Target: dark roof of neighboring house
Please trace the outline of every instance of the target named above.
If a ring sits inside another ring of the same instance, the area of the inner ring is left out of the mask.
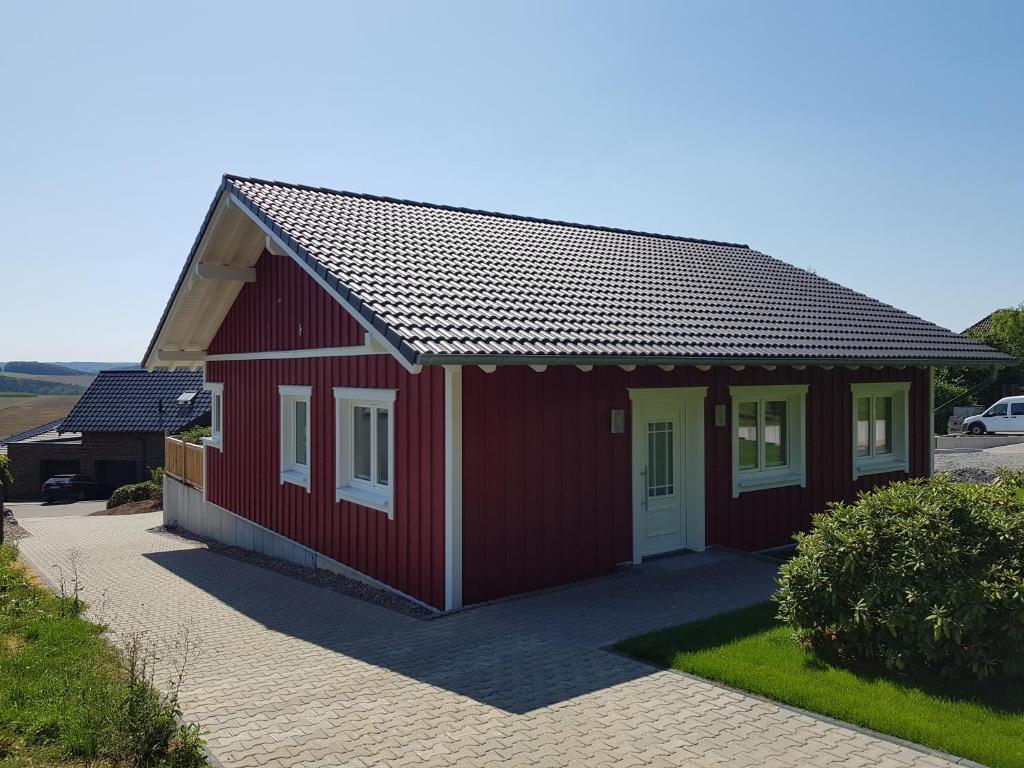
[[[962,332],[965,334],[985,334],[991,327],[994,316],[999,312],[1005,310],[995,310],[977,322],[967,328]]]
[[[58,427],[62,420],[59,419],[7,437],[0,440],[0,444],[18,442],[24,439],[29,438]]]
[[[62,423],[63,419],[59,419],[7,437],[0,441],[0,445],[24,442],[33,442],[57,436],[60,432],[60,427]],[[70,437],[70,435],[64,434],[64,437]]]
[[[61,432],[176,432],[206,418],[210,410],[210,395],[203,388],[202,370],[148,371],[138,370],[110,370],[100,372],[62,423]],[[190,402],[180,404],[177,399],[184,393],[196,393]]]
[[[989,347],[740,244],[636,232],[437,205],[226,175],[220,189],[246,208],[389,341],[409,363],[560,362],[587,360],[670,359],[716,362],[803,361],[1007,362],[1011,359]]]

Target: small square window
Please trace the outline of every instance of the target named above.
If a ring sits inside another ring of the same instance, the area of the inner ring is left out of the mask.
[[[776,386],[730,386],[733,411],[733,487],[734,497],[745,491],[793,485],[805,485],[806,481],[804,450],[804,414],[807,385],[780,385]]]

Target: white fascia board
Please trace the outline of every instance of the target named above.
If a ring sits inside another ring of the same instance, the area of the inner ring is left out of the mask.
[[[312,358],[327,357],[342,357],[386,354],[388,353],[368,345],[355,346],[324,348],[309,348],[305,349],[235,353],[225,353],[206,355],[204,359],[208,361],[233,361]]]
[[[297,264],[340,304],[370,335],[410,373],[418,374],[423,366],[410,363],[386,337],[373,327],[372,323],[363,316],[347,301],[295,251],[269,228],[248,206],[229,193],[230,202],[249,217],[265,234],[269,251],[278,255],[287,255]]]
[[[892,382],[864,383],[851,383],[850,387],[853,394],[858,395],[883,394],[905,392],[909,392],[911,388],[911,382],[907,381],[896,381]]]
[[[283,396],[308,397],[312,396],[312,386],[290,385],[279,385],[278,388],[279,394]]]
[[[809,389],[809,384],[796,384],[792,385],[758,385],[728,386],[731,398],[739,398],[747,396],[755,397],[759,399],[774,397],[787,397],[795,395],[806,395]]]
[[[364,400],[394,403],[397,397],[397,390],[384,388],[363,388],[341,387],[333,387],[334,399],[355,400]]]

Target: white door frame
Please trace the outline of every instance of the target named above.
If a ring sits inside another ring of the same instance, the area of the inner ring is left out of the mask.
[[[632,406],[632,452],[631,456],[633,557],[633,564],[641,563],[641,544],[643,529],[643,499],[646,489],[638,479],[637,467],[643,460],[643,453],[646,443],[636,418],[637,405],[671,405],[683,408],[685,459],[683,470],[685,480],[684,489],[685,541],[688,549],[702,551],[705,547],[705,403],[708,387],[673,387],[669,388],[632,388],[628,390]]]

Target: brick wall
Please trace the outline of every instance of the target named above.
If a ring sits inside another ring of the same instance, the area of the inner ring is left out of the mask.
[[[159,433],[85,433],[80,441],[64,443],[55,441],[16,443],[8,445],[8,454],[15,480],[15,487],[8,492],[11,499],[38,499],[41,484],[47,478],[41,475],[42,462],[47,461],[79,461],[78,473],[98,476],[100,468],[96,462],[109,461],[131,461],[134,466],[131,482],[137,482],[149,477],[149,470],[164,465],[163,435]]]

